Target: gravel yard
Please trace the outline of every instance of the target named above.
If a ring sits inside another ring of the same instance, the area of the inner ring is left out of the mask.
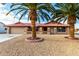
[[[44,38],[44,41],[42,42],[33,43],[27,42],[25,41],[26,37],[29,37],[31,35],[23,35],[18,37],[11,39],[13,40],[10,40],[0,43],[0,55],[3,56],[66,56],[70,55],[68,56],[74,55],[72,56],[77,55],[79,56],[79,40],[71,40],[64,38],[66,35],[37,35],[40,37]]]

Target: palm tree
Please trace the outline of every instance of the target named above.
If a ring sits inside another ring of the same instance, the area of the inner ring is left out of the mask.
[[[79,18],[79,4],[77,3],[59,3],[55,4],[49,6],[51,6],[52,15],[52,19],[56,19],[53,21],[61,22],[61,21],[63,22],[68,21],[66,22],[70,25],[69,38],[75,39],[73,38],[75,38],[74,35],[74,30],[75,26],[74,25]]]
[[[49,9],[45,6],[48,4],[35,3],[14,3],[16,4],[12,3],[10,7],[11,9],[7,14],[7,15],[12,12],[14,11],[18,12],[15,14],[15,18],[18,14],[22,14],[21,15],[19,19],[20,21],[27,13],[28,15],[28,20],[30,20],[32,25],[31,28],[32,26],[32,39],[36,39],[36,34],[35,25],[36,20],[37,21],[41,22],[39,21],[44,20],[42,21],[47,20],[47,22],[50,18],[48,14]]]

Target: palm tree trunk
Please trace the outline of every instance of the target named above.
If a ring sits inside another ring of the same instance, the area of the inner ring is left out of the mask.
[[[30,18],[32,26],[32,38],[35,39],[36,39],[36,31],[35,26],[35,22],[37,18],[37,15],[36,10],[32,9],[31,8],[30,14]]]
[[[70,15],[68,18],[68,24],[70,25],[70,29],[69,34],[70,38],[74,39],[75,38],[74,34],[75,28],[74,30],[75,26],[74,25],[76,21],[76,16],[74,15]]]
[[[32,36],[34,40],[36,38],[36,34],[35,25],[35,21],[33,20],[31,20],[32,26]]]
[[[74,24],[70,24],[70,29],[69,34],[70,38],[74,39]]]

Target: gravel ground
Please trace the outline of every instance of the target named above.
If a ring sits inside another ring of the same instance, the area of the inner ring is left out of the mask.
[[[79,56],[79,40],[71,40],[64,38],[66,35],[36,35],[39,37],[44,38],[44,41],[43,42],[39,42],[35,43],[26,42],[25,39],[31,35],[22,35],[22,36],[14,38],[11,40],[10,40],[0,43],[0,55],[3,56],[76,56],[74,55],[78,56],[77,55]]]

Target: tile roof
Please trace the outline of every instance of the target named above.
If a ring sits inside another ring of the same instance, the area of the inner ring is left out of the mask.
[[[7,25],[5,25],[9,27],[11,26],[18,27],[16,26],[20,27],[27,26],[31,26],[31,23],[26,23],[18,22],[16,23]],[[36,24],[36,26],[40,25],[38,24],[40,23]]]
[[[49,26],[69,26],[69,25],[56,22],[50,22],[42,24],[36,23],[36,26],[40,26],[44,27]],[[31,23],[26,23],[18,22],[14,24],[5,25],[9,27],[12,26],[17,27],[18,26],[19,27],[28,26],[26,27],[31,26]]]
[[[68,24],[64,24],[56,22],[49,22],[47,23],[39,25],[41,26],[45,26],[43,27],[50,26],[70,26]]]

